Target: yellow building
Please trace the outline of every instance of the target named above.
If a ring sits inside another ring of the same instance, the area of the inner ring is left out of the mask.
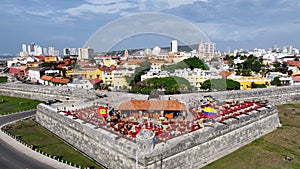
[[[105,66],[109,67],[113,65],[117,65],[117,61],[112,59],[103,59],[103,62],[104,66]]]
[[[57,57],[55,56],[46,56],[44,62],[56,62],[57,61]]]
[[[271,85],[271,80],[269,78],[253,77],[238,76],[236,77],[229,78],[227,79],[231,79],[240,83],[241,89],[244,90],[251,89],[252,83],[258,84],[262,84],[268,86],[266,87],[270,87]]]
[[[111,86],[112,86],[113,81],[114,77],[114,73],[113,75],[112,71],[104,71],[103,74],[103,78],[102,79],[104,84]]]
[[[93,79],[98,78],[104,81],[103,78],[103,71],[97,68],[96,69],[88,70],[74,70],[68,71],[66,72],[66,76],[69,77],[76,78],[80,80],[89,80]]]
[[[114,90],[120,90],[126,88],[130,87],[129,86],[129,85],[126,80],[126,76],[131,77],[134,72],[134,70],[131,70],[131,71],[127,69],[118,69],[120,70],[116,70],[112,71],[113,77],[112,86]]]

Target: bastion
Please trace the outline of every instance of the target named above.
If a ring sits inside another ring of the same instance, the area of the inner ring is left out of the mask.
[[[143,169],[170,168],[199,168],[232,152],[258,138],[276,129],[280,125],[277,108],[273,105],[269,105],[239,116],[236,118],[231,118],[225,121],[227,123],[215,123],[215,125],[206,127],[200,129],[159,143],[154,136],[142,130],[141,134],[134,140],[127,139],[117,134],[108,131],[100,127],[96,127],[79,119],[75,119],[58,112],[57,109],[45,104],[39,104],[37,107],[36,121],[43,126],[70,144],[94,159],[101,164],[108,168],[120,169],[126,168],[131,169],[137,167]]]

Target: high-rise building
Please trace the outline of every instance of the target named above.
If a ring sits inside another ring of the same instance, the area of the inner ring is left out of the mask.
[[[26,44],[22,44],[22,52],[27,52],[27,48]]]
[[[48,49],[47,48],[43,48],[43,55],[48,56],[49,54],[48,53]]]
[[[70,49],[68,48],[64,48],[63,51],[63,55],[65,56],[69,56],[70,54]]]
[[[170,52],[171,52],[175,53],[178,52],[178,45],[177,40],[173,40],[172,42],[171,40],[170,47]]]
[[[204,42],[204,43],[201,41],[198,48],[198,52],[199,58],[201,58],[205,56],[214,56],[216,51],[216,44],[212,42]]]
[[[94,49],[87,47],[89,48],[78,48],[78,60],[82,60],[92,58],[94,55]]]
[[[55,56],[55,48],[54,47],[50,47],[49,46],[48,51],[49,56]]]

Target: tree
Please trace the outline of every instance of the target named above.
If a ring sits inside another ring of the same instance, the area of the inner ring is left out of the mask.
[[[130,92],[135,93],[149,94],[154,90],[159,90],[163,91],[167,94],[174,94],[185,93],[195,90],[185,78],[179,77],[174,76],[174,77],[154,78],[147,79],[143,81],[139,82],[134,85],[130,91]]]
[[[149,71],[151,67],[151,63],[147,61],[146,62],[142,62],[138,64],[140,66],[136,68],[135,71],[134,75],[130,83],[130,86],[132,86],[141,81],[141,75],[145,74]]]
[[[266,84],[257,84],[253,82],[251,84],[251,88],[266,88],[267,87]]]
[[[202,89],[208,90],[212,91],[210,90],[239,90],[240,88],[240,83],[236,81],[234,81],[230,79],[210,79],[212,80],[208,80],[204,81],[202,85],[201,86]]]
[[[273,85],[277,86],[281,86],[281,82],[279,78],[280,77],[275,77],[271,83]]]
[[[173,72],[177,69],[191,68],[190,69],[192,70],[196,68],[199,68],[204,70],[208,70],[207,64],[206,66],[203,61],[196,57],[191,57],[193,58],[184,59],[184,60],[179,62],[176,64],[165,66],[162,67],[162,70],[165,70],[169,72]]]

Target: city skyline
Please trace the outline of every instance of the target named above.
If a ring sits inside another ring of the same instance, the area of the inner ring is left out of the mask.
[[[267,49],[273,45],[285,46],[290,44],[298,48],[300,41],[295,35],[300,34],[300,21],[297,17],[297,11],[300,6],[299,2],[292,0],[282,0],[274,2],[270,0],[245,2],[241,0],[232,1],[200,0],[202,1],[191,0],[182,2],[180,1],[159,1],[147,2],[143,1],[139,3],[133,1],[115,0],[111,1],[85,0],[87,1],[78,0],[70,2],[33,0],[25,2],[16,0],[12,1],[5,0],[0,6],[2,25],[0,48],[0,54],[17,54],[20,50],[22,42],[28,44],[32,42],[46,46],[53,46],[60,50],[67,47],[82,47],[89,37],[100,28],[120,17],[132,14],[146,12],[159,12],[174,15],[182,18],[190,22],[198,27],[206,34],[211,41],[216,42],[218,50],[224,51],[233,50],[237,48],[251,49],[256,48],[263,48]],[[130,37],[116,45],[115,49],[136,48],[142,48],[160,46],[167,46],[171,38],[155,35],[139,35],[141,36]]]

